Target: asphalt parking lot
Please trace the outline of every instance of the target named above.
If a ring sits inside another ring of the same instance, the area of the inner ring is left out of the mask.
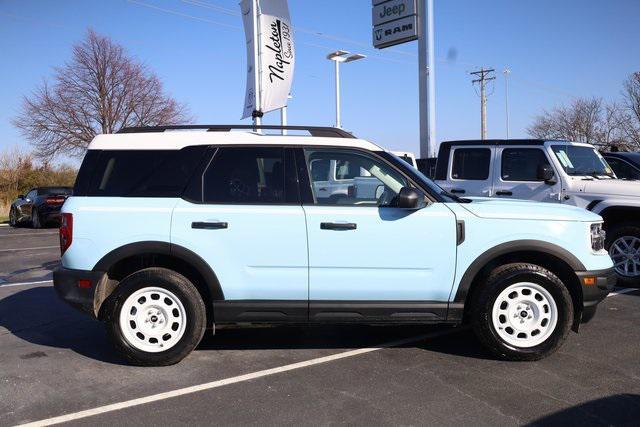
[[[571,334],[564,347],[550,358],[536,363],[507,363],[491,359],[467,329],[404,327],[372,327],[252,328],[219,330],[215,337],[208,333],[197,351],[178,365],[165,368],[141,368],[128,366],[111,349],[101,325],[67,307],[55,295],[50,280],[59,258],[56,229],[35,230],[0,227],[0,426],[38,421],[90,425],[222,424],[283,425],[371,424],[376,425],[522,425],[533,424],[640,425],[640,290],[625,289],[603,302],[595,319],[577,334]]]

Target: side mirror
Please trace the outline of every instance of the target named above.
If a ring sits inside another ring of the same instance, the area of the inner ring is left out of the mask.
[[[403,187],[400,191],[397,197],[397,207],[403,209],[419,209],[423,208],[426,204],[424,196],[422,193],[413,188],[407,187]]]
[[[538,168],[537,175],[538,179],[543,181],[549,185],[553,185],[558,182],[554,179],[555,175],[555,172],[551,165],[547,164],[543,165],[539,165]]]

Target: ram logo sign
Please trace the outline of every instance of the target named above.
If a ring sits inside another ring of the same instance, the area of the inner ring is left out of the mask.
[[[385,23],[377,26],[373,28],[373,46],[380,49],[418,39],[417,19],[416,14],[408,17]]]

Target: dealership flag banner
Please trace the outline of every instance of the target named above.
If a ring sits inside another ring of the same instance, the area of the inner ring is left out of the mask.
[[[292,83],[295,59],[294,47],[287,0],[242,0],[240,4],[247,43],[247,80],[244,107],[242,118],[251,117],[256,114],[264,113],[286,107]]]

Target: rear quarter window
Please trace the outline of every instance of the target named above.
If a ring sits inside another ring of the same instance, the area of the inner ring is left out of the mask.
[[[202,161],[207,149],[205,145],[184,148],[180,150],[104,150],[88,152],[79,171],[74,190],[75,196],[132,197],[180,197],[190,178]]]

